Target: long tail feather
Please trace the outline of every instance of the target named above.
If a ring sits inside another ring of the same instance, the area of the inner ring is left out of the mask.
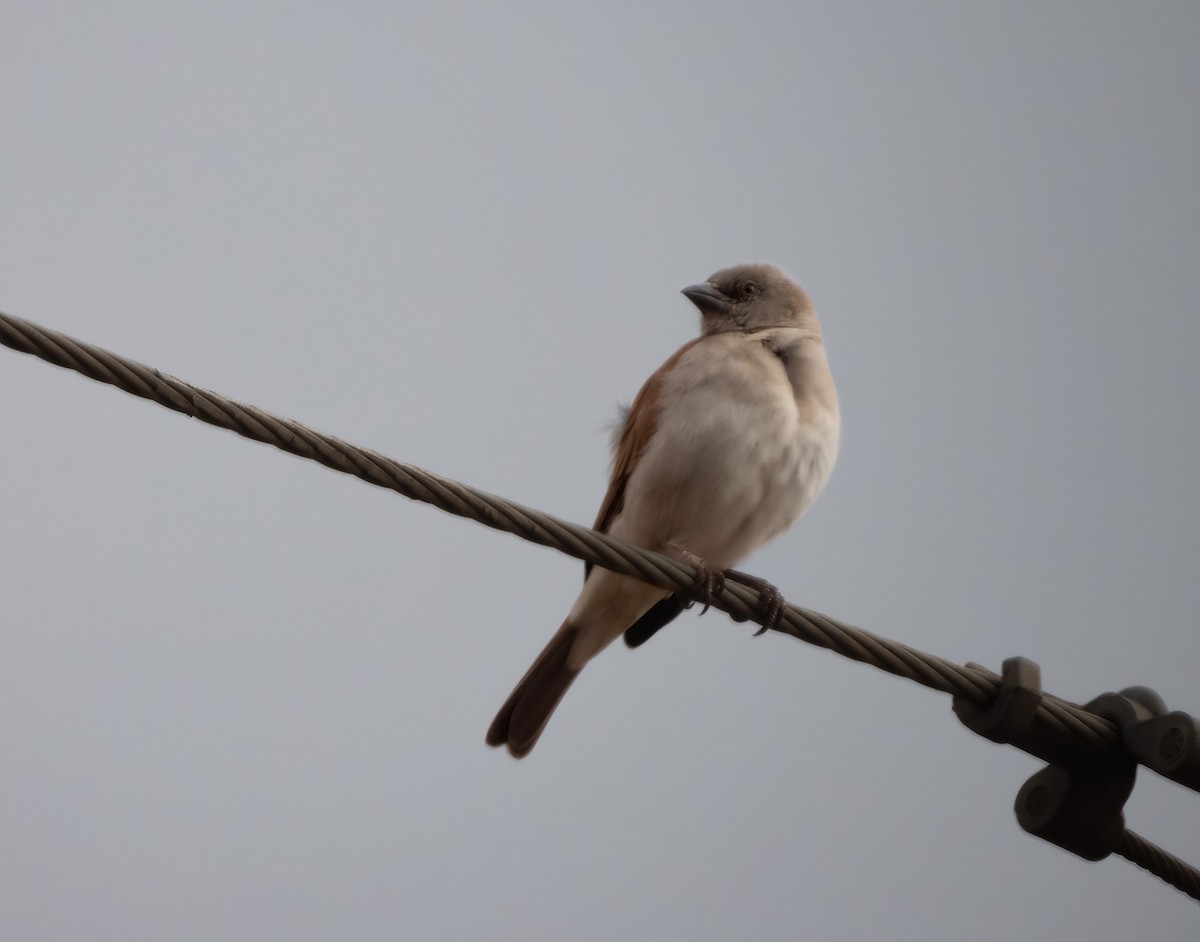
[[[515,758],[522,758],[530,752],[538,740],[553,712],[579,673],[578,669],[571,669],[566,662],[578,629],[565,623],[541,653],[502,706],[489,728],[486,739],[487,745],[498,746],[505,745]]]

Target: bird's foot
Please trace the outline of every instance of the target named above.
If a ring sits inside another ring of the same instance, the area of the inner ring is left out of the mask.
[[[726,573],[708,567],[703,559],[691,553],[684,551],[680,554],[682,559],[696,570],[695,579],[693,585],[693,599],[686,607],[690,608],[697,600],[703,604],[701,615],[707,612],[716,596],[723,591],[726,579]]]
[[[785,599],[774,585],[764,580],[732,569],[724,570],[723,578],[755,589],[760,593],[761,598],[758,611],[762,627],[753,635],[756,637],[779,625],[786,603]]]

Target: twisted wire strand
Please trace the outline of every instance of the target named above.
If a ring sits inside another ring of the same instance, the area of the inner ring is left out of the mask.
[[[1132,831],[1124,828],[1114,852],[1153,874],[1194,899],[1200,900],[1200,869],[1195,868]]]
[[[0,312],[0,343],[198,419],[434,506],[592,563],[690,597],[696,595],[696,570],[683,562],[626,544],[607,535],[557,518],[354,445],[250,405],[243,404],[69,336]],[[775,630],[982,706],[992,703],[1000,689],[999,678],[990,672],[968,668],[802,607],[786,604]],[[1046,696],[1034,722],[1089,747],[1109,747],[1120,740],[1114,724],[1073,704]],[[710,603],[738,620],[763,623],[759,590],[730,580]]]
[[[697,570],[680,561],[626,544],[605,534],[557,518],[351,444],[250,405],[243,404],[66,335],[0,312],[0,343],[198,419],[442,509],[592,563],[690,597],[696,594]],[[786,604],[775,630],[982,706],[992,704],[1000,689],[999,677],[991,672],[968,668],[802,607]],[[1073,704],[1046,694],[1033,721],[1086,747],[1107,748],[1120,741],[1116,725]],[[1199,900],[1200,872],[1127,829],[1115,851]],[[727,581],[710,604],[739,620],[763,624],[761,593],[749,586]]]

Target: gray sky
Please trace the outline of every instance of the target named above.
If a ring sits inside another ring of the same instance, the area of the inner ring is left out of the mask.
[[[1035,658],[1049,690],[1078,701],[1137,682],[1200,714],[1200,548],[1197,273],[1200,268],[1200,6],[1186,3],[626,4],[188,4],[8,1],[0,30],[0,308],[391,455],[577,521],[590,522],[603,493],[612,410],[697,327],[681,288],[732,262],[773,260],[802,280],[820,308],[844,411],[843,451],[828,490],[798,527],[747,562],[794,600],[958,661]],[[931,939],[1194,938],[1196,905],[1118,858],[1091,866],[1021,832],[1011,812],[1014,794],[1039,763],[966,733],[941,695],[777,635],[756,639],[720,614],[689,615],[637,653],[614,646],[584,673],[531,758],[518,764],[482,744],[491,716],[570,606],[582,577],[577,562],[237,438],[9,351],[0,351],[3,620],[0,624],[0,937],[7,939]],[[1200,864],[1199,798],[1144,772],[1126,812],[1131,827]]]

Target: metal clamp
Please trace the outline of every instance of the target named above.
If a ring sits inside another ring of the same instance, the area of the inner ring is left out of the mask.
[[[962,724],[994,742],[1012,744],[1051,763],[1026,781],[1017,795],[1014,809],[1022,829],[1089,860],[1101,860],[1115,850],[1125,828],[1123,808],[1134,787],[1138,763],[1194,790],[1200,790],[1200,728],[1190,715],[1178,711],[1168,713],[1161,697],[1146,687],[1132,687],[1097,697],[1084,708],[1114,722],[1120,730],[1121,744],[1107,749],[1081,751],[1062,742],[1041,724],[1032,722],[1042,701],[1039,665],[1021,657],[1004,661],[998,697],[989,707],[983,708],[956,697],[952,707]],[[971,669],[986,670],[970,663]]]

